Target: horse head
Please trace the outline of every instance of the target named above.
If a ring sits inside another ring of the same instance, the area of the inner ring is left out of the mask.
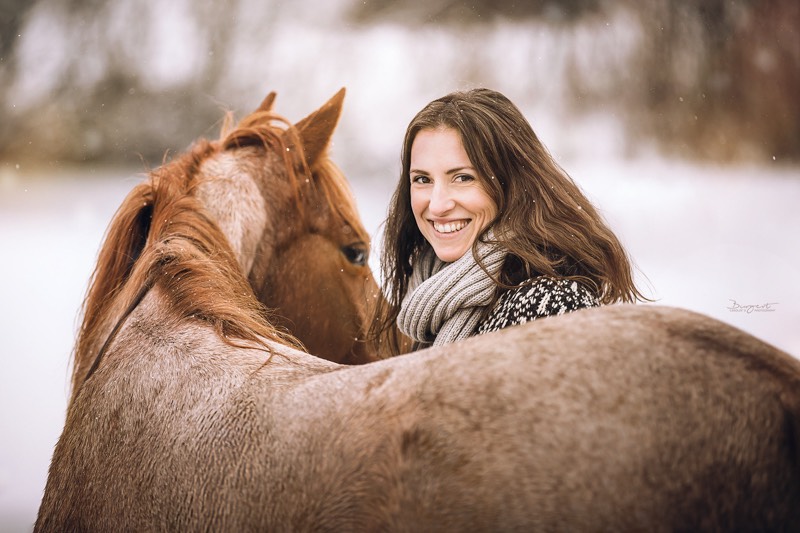
[[[269,93],[257,110],[222,135],[219,152],[201,164],[198,195],[226,235],[259,300],[276,311],[273,320],[296,336],[311,353],[339,363],[364,363],[375,359],[375,350],[365,339],[375,302],[380,292],[368,265],[370,238],[359,218],[352,193],[344,176],[326,154],[341,112],[345,92],[343,88],[320,108],[296,124],[291,124],[272,111],[275,94]]]
[[[326,155],[340,113],[344,94],[342,90],[318,110],[294,125],[272,112],[273,93],[235,127],[226,126],[219,141],[198,140],[190,150],[154,171],[128,194],[110,224],[84,304],[84,316],[74,355],[73,392],[99,364],[103,351],[125,319],[155,282],[153,266],[146,263],[165,265],[179,247],[175,243],[184,238],[215,252],[218,272],[203,274],[216,284],[229,284],[237,297],[235,306],[215,311],[222,331],[246,314],[258,323],[255,297],[270,311],[269,325],[290,335],[278,334],[292,344],[297,340],[314,355],[342,363],[363,363],[376,359],[371,344],[364,341],[379,290],[368,265],[369,237],[358,216],[351,192],[343,175]],[[188,317],[208,282],[190,284],[183,274],[175,272],[173,289]],[[239,277],[249,283],[250,288],[237,285]]]

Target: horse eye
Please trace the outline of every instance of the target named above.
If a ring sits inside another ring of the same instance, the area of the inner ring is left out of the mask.
[[[366,247],[357,243],[356,245],[350,245],[344,246],[340,249],[350,263],[359,266],[363,266],[367,264],[368,258],[368,251]]]

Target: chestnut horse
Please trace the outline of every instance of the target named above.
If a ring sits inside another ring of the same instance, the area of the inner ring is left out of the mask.
[[[289,330],[309,351],[338,363],[362,363],[375,360],[375,352],[364,340],[375,298],[379,291],[368,265],[369,237],[356,211],[353,196],[343,175],[325,154],[340,113],[344,92],[340,92],[330,103],[289,129],[276,127],[286,121],[270,111],[276,95],[270,92],[256,112],[247,117],[232,132],[227,119],[223,139],[213,144],[202,140],[185,157],[153,172],[150,179],[131,190],[110,227],[94,273],[94,282],[84,305],[84,319],[76,351],[72,390],[76,390],[114,326],[119,323],[121,309],[115,308],[127,299],[110,297],[123,290],[145,290],[151,286],[153,273],[147,272],[135,282],[128,279],[137,258],[146,250],[156,250],[158,238],[169,239],[173,233],[182,231],[182,212],[196,209],[224,233],[242,273],[246,275],[258,298],[275,311],[271,318],[272,324]],[[156,217],[156,205],[179,201],[174,209]],[[181,289],[180,274],[176,274],[176,291]],[[196,312],[185,308],[186,315]]]
[[[199,530],[232,531],[639,531],[800,530],[800,361],[739,330],[705,316],[667,307],[623,305],[584,310],[360,366],[341,365],[303,352],[265,317],[256,294],[267,300],[290,268],[317,268],[300,260],[276,274],[270,270],[285,255],[303,257],[293,224],[307,216],[302,178],[295,190],[266,185],[283,162],[297,163],[291,134],[269,132],[258,112],[219,144],[202,143],[154,174],[152,193],[145,194],[138,212],[121,211],[100,256],[118,263],[112,280],[97,270],[75,360],[86,369],[77,373],[63,433],[56,447],[36,526],[36,531]],[[245,216],[245,225],[199,208],[217,194],[228,194],[229,217]],[[254,185],[215,188],[213,181],[234,176]],[[311,231],[306,246],[325,246],[333,256],[339,250]],[[318,127],[314,118],[299,129],[301,138]],[[91,304],[95,290],[106,291],[98,311]],[[322,295],[311,290],[304,295],[313,306]],[[317,117],[342,104],[338,96]],[[312,177],[301,163],[298,175]],[[210,192],[198,193],[211,180]]]

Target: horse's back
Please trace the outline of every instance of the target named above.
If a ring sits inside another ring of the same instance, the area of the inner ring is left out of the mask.
[[[121,365],[113,375],[97,372],[95,383],[76,399],[57,449],[39,525],[105,527],[307,530],[651,530],[800,529],[800,476],[797,452],[797,393],[800,376],[797,361],[748,335],[701,316],[670,309],[619,306],[578,312],[359,367],[337,367],[296,353],[278,354],[267,364],[248,363],[226,366],[219,357],[187,360],[175,338],[164,359],[141,360],[137,371]],[[183,345],[223,350],[208,331],[183,335]],[[247,358],[233,349],[229,357]]]
[[[351,403],[341,399],[331,411],[319,406],[320,428],[338,416],[359,430],[330,456],[344,457],[349,449],[393,450],[368,456],[375,472],[391,472],[385,485],[375,476],[389,524],[415,524],[422,528],[445,523],[455,530],[512,530],[518,528],[573,530],[669,530],[800,529],[800,485],[797,394],[800,389],[800,366],[795,359],[744,333],[705,317],[679,310],[642,306],[621,307],[587,311],[513,328],[354,370],[359,377],[343,386],[354,394]]]
[[[491,444],[471,452],[494,457],[485,472],[488,481],[495,471],[512,473],[484,495],[507,511],[518,509],[520,520],[532,520],[542,528],[591,529],[652,529],[655,523],[669,529],[781,529],[789,524],[800,530],[800,460],[796,443],[800,442],[800,362],[748,334],[709,318],[682,310],[645,306],[615,306],[576,313],[482,336],[450,348],[455,364],[430,386],[431,402],[450,384],[467,390],[475,400],[462,399],[461,408],[470,409],[468,418],[482,437],[496,435]],[[514,487],[510,492],[501,488],[504,481]],[[459,367],[465,377],[459,384]]]

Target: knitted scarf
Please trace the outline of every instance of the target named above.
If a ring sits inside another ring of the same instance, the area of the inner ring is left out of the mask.
[[[397,322],[401,331],[419,343],[432,343],[436,346],[459,340],[470,336],[477,326],[484,308],[491,302],[496,285],[475,260],[471,248],[459,259],[451,263],[446,263],[437,258],[432,248],[428,248],[415,262],[408,290],[403,300]],[[496,277],[502,265],[507,253],[500,245],[478,242],[477,255],[491,276]]]

